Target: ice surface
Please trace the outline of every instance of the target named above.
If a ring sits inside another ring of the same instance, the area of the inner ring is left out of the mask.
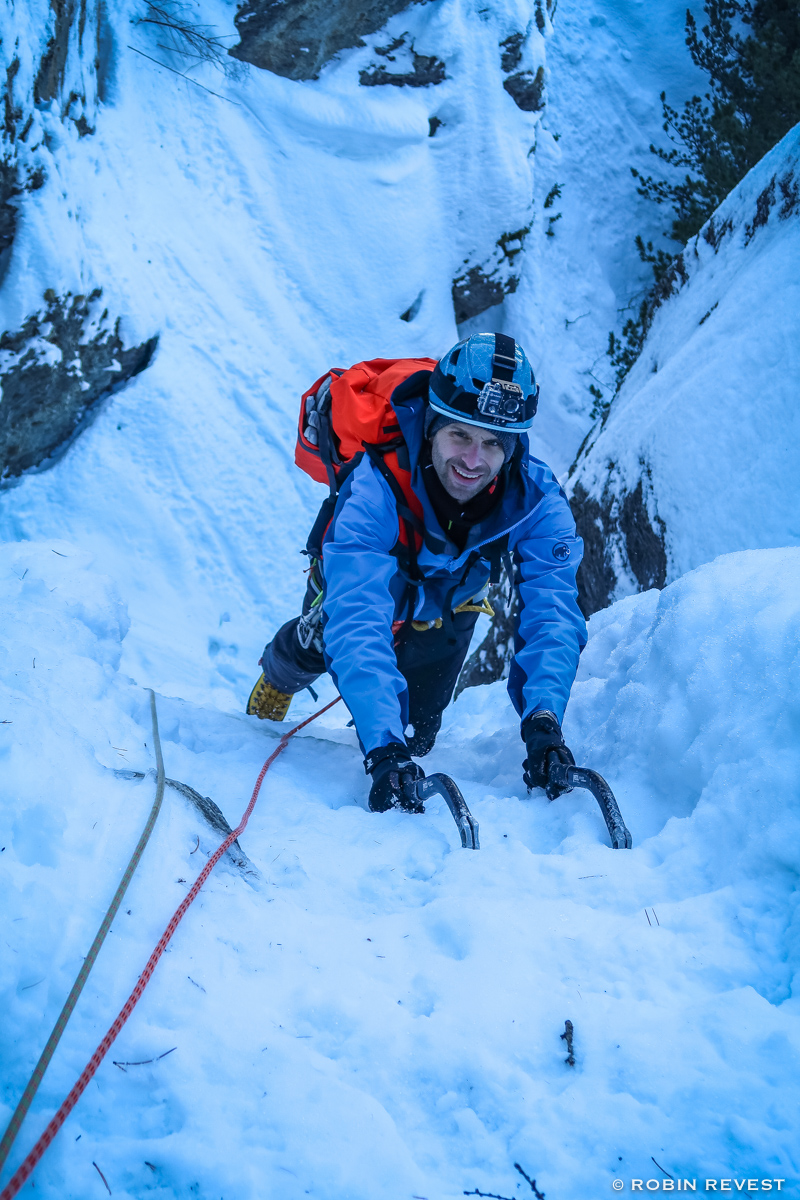
[[[90,1196],[96,1160],[116,1195],[363,1198],[450,1200],[472,1188],[518,1194],[512,1163],[522,1162],[548,1196],[571,1200],[610,1192],[611,1177],[652,1177],[651,1154],[674,1176],[796,1177],[798,1135],[798,843],[800,549],[728,555],[658,592],[629,598],[593,618],[565,729],[577,758],[607,775],[634,837],[633,851],[611,851],[596,802],[580,790],[549,804],[540,791],[527,798],[519,776],[523,745],[502,684],[467,690],[452,708],[428,767],[453,773],[481,826],[481,851],[464,852],[446,806],[436,802],[423,817],[365,812],[366,783],[354,736],[337,707],[299,736],[271,771],[242,847],[262,874],[256,883],[221,865],[185,920],[138,1008],[35,1177],[38,1195]],[[73,545],[50,542],[2,549],[3,755],[0,896],[6,934],[2,957],[4,1114],[22,1089],[149,811],[153,784],[115,778],[114,767],[147,770],[153,764],[147,693],[116,670],[127,620],[114,589]],[[157,937],[217,838],[175,792],[168,792],[157,829],[15,1151],[16,1162],[73,1082],[127,995]],[[161,696],[159,708],[167,773],[213,798],[234,825],[278,730],[256,720]],[[567,1018],[575,1024],[576,1067],[567,1067],[561,1033]]]

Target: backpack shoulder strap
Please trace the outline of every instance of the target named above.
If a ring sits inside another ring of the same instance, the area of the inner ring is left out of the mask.
[[[406,445],[401,438],[382,445],[363,444],[365,451],[374,466],[386,481],[394,497],[399,518],[400,532],[396,554],[412,580],[419,582],[424,578],[418,566],[417,556],[422,544],[424,530],[422,505],[411,487],[410,472],[401,468],[398,459],[398,451]]]

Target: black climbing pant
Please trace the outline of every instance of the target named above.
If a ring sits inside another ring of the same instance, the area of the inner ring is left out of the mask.
[[[411,753],[419,757],[428,753],[432,748],[441,725],[442,712],[450,701],[468,650],[478,613],[453,613],[451,632],[443,626],[419,631],[409,624],[399,631],[394,641],[398,669],[408,684],[409,726],[407,740]],[[310,581],[303,605],[303,615],[285,623],[264,650],[261,663],[266,679],[281,691],[293,694],[312,684],[326,670],[319,631],[309,638],[310,628],[304,621],[311,611],[318,590]]]

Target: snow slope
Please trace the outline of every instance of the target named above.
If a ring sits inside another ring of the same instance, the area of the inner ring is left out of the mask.
[[[85,100],[97,133],[82,139],[55,103],[35,114],[48,181],[26,197],[0,301],[1,327],[16,330],[50,289],[86,293],[99,285],[129,344],[160,334],[155,363],[113,398],[55,468],[26,476],[0,493],[0,706],[0,909],[3,913],[0,1121],[11,1113],[151,807],[152,785],[113,774],[153,768],[148,686],[157,688],[167,774],[212,798],[235,823],[277,733],[240,712],[265,638],[296,609],[302,586],[300,547],[321,493],[290,465],[297,387],[329,365],[375,354],[435,353],[455,340],[449,282],[465,261],[491,251],[501,232],[522,226],[554,182],[565,178],[563,216],[550,240],[538,209],[517,293],[494,316],[531,346],[544,383],[539,438],[566,465],[588,421],[576,391],[631,281],[616,242],[628,219],[628,161],[645,160],[658,86],[685,79],[677,5],[602,0],[559,10],[550,46],[557,143],[502,90],[498,43],[530,24],[525,66],[534,69],[544,52],[529,3],[444,2],[414,7],[307,85],[255,72],[195,75],[216,97],[141,57],[159,47],[128,6],[108,4],[116,47],[104,106]],[[302,734],[273,769],[243,846],[258,876],[221,864],[181,929],[135,1015],[34,1178],[36,1194],[79,1199],[104,1193],[95,1162],[117,1196],[449,1200],[471,1189],[521,1195],[520,1161],[551,1200],[607,1196],[612,1179],[657,1175],[651,1156],[674,1174],[797,1178],[796,787],[797,550],[737,554],[595,617],[566,732],[579,757],[609,776],[635,840],[632,853],[610,851],[594,800],[579,792],[552,805],[523,793],[519,732],[502,685],[461,694],[429,765],[454,773],[481,825],[481,852],[462,852],[449,813],[434,804],[423,819],[367,814],[361,756],[338,708]],[[216,835],[170,790],[152,842],[13,1155],[19,1162],[103,1035]],[[431,89],[358,88],[375,46],[408,29],[418,51],[444,58],[449,80]],[[21,38],[20,94],[53,18],[46,0],[4,8],[4,51]],[[234,3],[203,0],[201,18],[231,32]],[[564,1020],[575,1022],[577,1066],[565,1066]],[[555,336],[588,297],[595,315]],[[90,59],[89,45],[67,70],[70,88]],[[399,319],[424,291],[416,318]]]
[[[521,786],[519,729],[501,684],[466,691],[452,709],[430,766],[454,772],[481,827],[481,851],[463,851],[447,809],[434,803],[424,817],[368,814],[360,753],[337,708],[303,732],[273,768],[242,844],[260,877],[221,865],[186,918],[128,1025],[35,1176],[37,1196],[82,1199],[102,1192],[95,1161],[116,1196],[362,1200],[451,1200],[472,1188],[516,1196],[519,1161],[551,1200],[610,1195],[612,1179],[661,1178],[650,1156],[675,1178],[785,1178],[784,1195],[797,1195],[800,928],[795,887],[800,836],[797,668],[800,664],[799,549],[730,554],[663,590],[629,598],[594,617],[565,729],[577,756],[608,775],[634,837],[633,851],[611,851],[596,803],[583,791],[551,803]],[[127,620],[113,585],[73,545],[51,542],[2,548],[0,570],[4,612],[2,709],[4,793],[0,805],[0,905],[7,921],[0,971],[4,1010],[2,1120],[23,1086],[149,810],[154,784],[117,778],[113,769],[148,771],[153,763],[147,693],[117,670]],[[217,839],[184,800],[169,789],[156,832],[14,1153],[18,1162],[82,1068],[133,984],[154,942]],[[158,697],[167,773],[215,800],[234,824],[277,732],[245,716]],[[574,1022],[576,1067],[565,1065],[564,1020]]]
[[[186,70],[186,62],[164,56],[154,28],[130,23],[137,6],[114,4],[116,59],[110,102],[97,108],[95,135],[82,138],[56,102],[36,112],[47,183],[26,198],[0,305],[1,327],[14,330],[41,305],[45,289],[86,293],[97,285],[131,342],[160,334],[155,363],[110,403],[54,470],[25,477],[0,496],[0,531],[7,540],[66,537],[93,553],[117,582],[131,611],[132,631],[124,651],[129,672],[170,692],[238,709],[268,634],[295,611],[303,586],[299,554],[322,494],[292,466],[298,394],[327,367],[381,355],[442,354],[457,338],[449,289],[465,258],[491,251],[502,231],[524,225],[530,209],[532,167],[527,155],[540,114],[522,113],[502,87],[499,41],[531,21],[531,6],[517,0],[483,11],[469,0],[446,0],[400,13],[371,43],[411,30],[418,52],[434,51],[448,63],[449,79],[431,88],[359,87],[358,72],[372,60],[372,46],[346,53],[314,83],[297,83],[245,66],[228,78],[208,67],[195,76],[218,97],[154,64],[129,46]],[[48,31],[45,1],[15,13],[10,32],[43,49]],[[197,15],[223,33],[233,30],[234,3],[204,1]],[[429,117],[436,113],[445,124],[429,138]],[[414,321],[399,319],[423,295]],[[543,40],[533,27],[529,57]]]
[[[605,526],[605,561],[617,576],[616,597],[638,587],[629,540],[616,525],[625,496],[642,486],[650,522],[664,543],[666,579],[673,579],[720,554],[741,549],[800,544],[797,448],[800,438],[800,415],[797,404],[800,369],[800,130],[798,125],[750,172],[686,249],[673,294],[658,311],[641,354],[612,406],[606,423],[592,435],[568,487],[581,489],[598,507],[589,511],[589,521]]]
[[[517,333],[534,357],[543,399],[535,430],[539,454],[564,476],[588,430],[593,400],[588,387],[598,388],[608,400],[614,392],[613,373],[606,354],[609,331],[618,329],[648,283],[650,269],[640,262],[633,242],[637,233],[664,247],[665,211],[639,197],[629,168],[652,174],[654,162],[648,145],[664,143],[659,95],[665,89],[672,104],[703,90],[706,82],[693,64],[684,43],[684,22],[687,6],[702,16],[702,6],[679,0],[582,0],[581,4],[561,1],[553,17],[553,32],[547,43],[547,107],[536,135],[533,225],[523,251],[520,288],[503,303],[502,327]],[[544,204],[555,185],[561,190],[546,209]]]
[[[644,8],[638,0],[602,0],[558,10],[550,27],[552,112],[523,113],[504,90],[499,43],[516,31],[528,31],[521,67],[534,70],[546,56],[530,0],[504,0],[488,8],[474,0],[440,0],[402,12],[362,49],[343,53],[315,82],[297,83],[240,65],[229,78],[209,66],[192,72],[199,88],[141,56],[144,52],[183,72],[187,61],[166,54],[158,31],[132,22],[142,7],[117,0],[106,7],[114,49],[104,70],[105,105],[96,103],[91,40],[73,41],[64,87],[84,92],[93,135],[82,138],[57,101],[36,109],[27,147],[35,145],[47,182],[24,199],[12,258],[0,297],[0,328],[16,330],[50,290],[85,294],[98,286],[130,345],[160,335],[154,364],[111,400],[55,469],[23,478],[0,493],[0,536],[10,540],[65,537],[91,552],[122,591],[133,625],[122,652],[130,675],[172,694],[238,709],[267,636],[295,611],[302,589],[299,555],[321,493],[291,466],[296,397],[325,367],[376,355],[437,354],[457,339],[449,288],[466,261],[484,261],[503,232],[534,224],[519,260],[519,291],[477,324],[501,323],[528,346],[543,384],[536,451],[565,471],[589,425],[588,367],[603,355],[608,330],[640,279],[622,230],[650,229],[623,161],[647,165],[647,142],[659,132],[658,91],[664,81],[680,95],[691,89],[678,0]],[[408,31],[418,52],[438,55],[447,65],[447,81],[429,88],[359,87],[359,71],[377,60],[371,47]],[[4,10],[4,46],[23,45],[15,96],[29,90],[54,17],[46,0]],[[224,35],[233,35],[234,2],[202,0],[196,15]],[[556,237],[547,239],[543,196],[560,179],[565,187]],[[410,323],[399,318],[421,296],[419,311]],[[444,122],[430,138],[429,118]]]

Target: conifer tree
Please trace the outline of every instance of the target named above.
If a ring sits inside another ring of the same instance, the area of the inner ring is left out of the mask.
[[[686,15],[686,42],[693,60],[709,77],[710,89],[703,98],[695,95],[678,110],[668,105],[665,92],[661,96],[665,130],[674,144],[670,151],[650,145],[651,152],[671,167],[687,170],[681,182],[644,176],[632,167],[641,195],[672,207],[674,214],[670,236],[685,245],[745,174],[800,120],[800,0],[705,0],[704,9],[707,21],[700,30],[690,11]]]

